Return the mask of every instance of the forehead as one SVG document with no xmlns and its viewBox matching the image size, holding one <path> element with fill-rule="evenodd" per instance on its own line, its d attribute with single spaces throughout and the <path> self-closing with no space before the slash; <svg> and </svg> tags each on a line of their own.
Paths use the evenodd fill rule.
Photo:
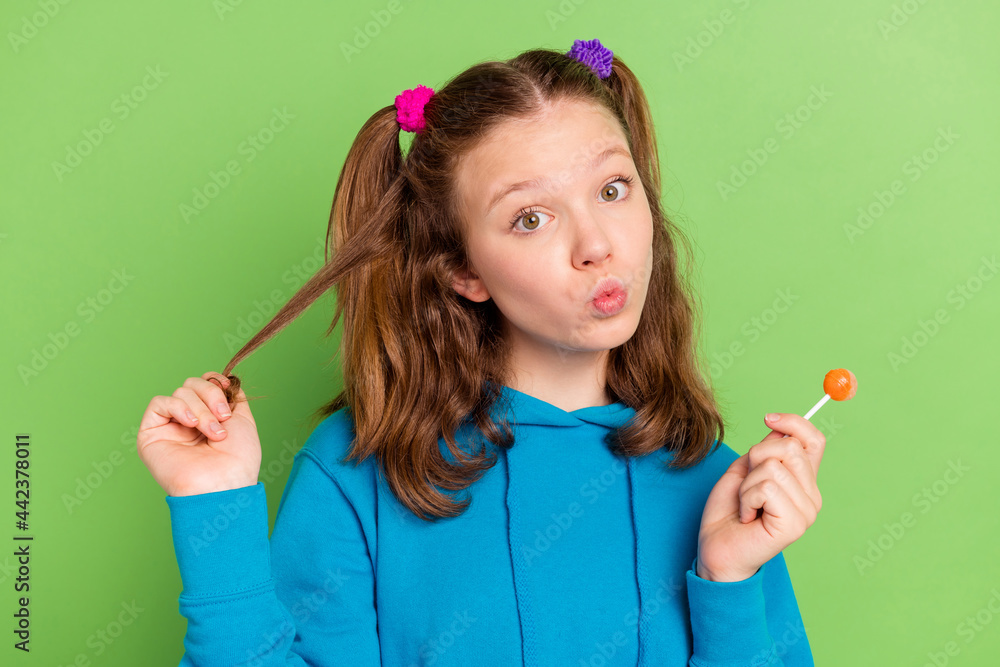
<svg viewBox="0 0 1000 667">
<path fill-rule="evenodd" d="M 577 100 L 564 100 L 547 104 L 541 112 L 529 117 L 507 119 L 492 129 L 480 143 L 465 156 L 467 162 L 503 162 L 497 158 L 512 155 L 511 147 L 528 148 L 542 146 L 549 148 L 561 148 L 569 150 L 594 143 L 594 139 L 603 139 L 606 147 L 616 140 L 625 143 L 625 137 L 617 120 L 612 113 L 601 105 Z M 510 161 L 515 164 L 522 162 L 515 154 Z"/>
<path fill-rule="evenodd" d="M 563 100 L 546 106 L 541 113 L 527 118 L 507 119 L 491 130 L 484 140 L 459 160 L 456 178 L 459 191 L 466 203 L 485 205 L 485 201 L 495 189 L 517 181 L 559 171 L 590 160 L 595 155 L 611 147 L 620 146 L 628 153 L 627 139 L 618 121 L 612 113 L 601 105 L 577 100 Z"/>
</svg>

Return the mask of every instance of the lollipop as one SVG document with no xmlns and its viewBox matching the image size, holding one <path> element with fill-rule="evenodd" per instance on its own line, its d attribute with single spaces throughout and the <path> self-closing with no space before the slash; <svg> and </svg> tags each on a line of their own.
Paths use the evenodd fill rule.
<svg viewBox="0 0 1000 667">
<path fill-rule="evenodd" d="M 823 387 L 825 394 L 821 400 L 803 416 L 808 420 L 823 405 L 829 400 L 844 401 L 854 397 L 857 389 L 857 381 L 855 375 L 847 369 L 835 369 L 828 372 L 824 378 Z"/>
</svg>

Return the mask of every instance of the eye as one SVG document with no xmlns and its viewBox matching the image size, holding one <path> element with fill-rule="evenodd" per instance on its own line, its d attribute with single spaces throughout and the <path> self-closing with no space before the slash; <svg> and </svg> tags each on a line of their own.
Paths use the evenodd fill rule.
<svg viewBox="0 0 1000 667">
<path fill-rule="evenodd" d="M 619 200 L 617 196 L 621 189 L 613 184 L 623 182 L 626 186 L 626 194 L 629 190 L 630 186 L 634 179 L 629 176 L 620 175 L 603 187 L 601 191 L 601 200 L 609 202 Z M 627 194 L 621 198 L 622 199 L 627 198 Z"/>
<path fill-rule="evenodd" d="M 523 219 L 524 225 L 528 232 L 522 232 L 515 229 L 515 233 L 524 234 L 529 233 L 537 229 L 541 223 L 539 216 L 543 216 L 548 215 L 535 208 L 523 208 L 516 213 L 510 224 L 512 228 L 516 227 L 517 223 Z"/>
<path fill-rule="evenodd" d="M 629 186 L 633 183 L 634 179 L 630 176 L 618 175 L 602 187 L 600 194 L 602 201 L 609 203 L 628 199 Z M 518 211 L 510 222 L 510 227 L 515 228 L 518 222 L 524 219 L 524 227 L 529 230 L 525 232 L 514 229 L 515 233 L 525 235 L 530 234 L 542 224 L 539 215 L 548 215 L 531 206 Z M 615 183 L 625 183 L 626 195 L 619 197 L 621 190 Z"/>
</svg>

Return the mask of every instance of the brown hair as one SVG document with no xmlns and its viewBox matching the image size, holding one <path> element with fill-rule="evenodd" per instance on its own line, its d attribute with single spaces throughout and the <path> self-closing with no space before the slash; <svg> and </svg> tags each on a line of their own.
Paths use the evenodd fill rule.
<svg viewBox="0 0 1000 667">
<path fill-rule="evenodd" d="M 585 65 L 557 51 L 535 48 L 506 61 L 480 62 L 448 81 L 425 105 L 426 128 L 414 137 L 404 160 L 394 104 L 381 108 L 368 119 L 353 142 L 337 182 L 327 234 L 325 264 L 230 361 L 223 372 L 233 381 L 226 391 L 231 400 L 240 386 L 231 369 L 335 286 L 338 304 L 326 337 L 344 316 L 341 349 L 345 390 L 314 413 L 319 419 L 347 406 L 353 419 L 355 437 L 345 462 L 375 456 L 392 491 L 403 505 L 425 521 L 460 515 L 469 505 L 439 491 L 465 489 L 496 463 L 496 453 L 467 453 L 456 448 L 455 430 L 468 418 L 491 443 L 506 448 L 514 442 L 508 421 L 493 422 L 489 414 L 508 375 L 508 349 L 502 336 L 501 315 L 492 300 L 477 304 L 459 295 L 452 286 L 452 272 L 467 265 L 453 175 L 458 161 L 507 118 L 529 118 L 549 102 L 562 99 L 588 100 L 611 111 L 621 124 L 650 205 L 653 222 L 653 262 L 646 299 L 637 329 L 628 341 L 607 353 L 607 389 L 610 396 L 637 410 L 633 421 L 609 434 L 608 443 L 622 456 L 643 456 L 665 447 L 674 454 L 668 466 L 681 469 L 698 463 L 724 435 L 724 424 L 697 360 L 694 307 L 686 271 L 678 268 L 678 245 L 692 258 L 687 239 L 661 209 L 658 151 L 650 112 L 643 90 L 631 70 L 615 55 L 611 75 L 602 81 Z M 455 461 L 447 461 L 437 444 L 442 436 Z"/>
</svg>

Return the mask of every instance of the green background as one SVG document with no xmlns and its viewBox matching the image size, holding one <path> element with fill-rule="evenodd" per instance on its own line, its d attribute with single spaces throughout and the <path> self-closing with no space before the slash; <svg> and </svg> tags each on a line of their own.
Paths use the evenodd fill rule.
<svg viewBox="0 0 1000 667">
<path fill-rule="evenodd" d="M 932 664 L 989 665 L 1000 648 L 1000 582 L 996 472 L 1000 457 L 994 431 L 1000 286 L 991 263 L 1000 244 L 997 207 L 1000 8 L 994 2 L 842 2 L 506 2 L 501 5 L 403 0 L 392 15 L 389 3 L 34 2 L 3 2 L 0 246 L 3 466 L 0 589 L 4 664 L 69 665 L 81 654 L 94 665 L 177 665 L 186 621 L 176 612 L 180 585 L 164 494 L 135 455 L 136 426 L 153 395 L 170 395 L 187 377 L 221 369 L 247 337 L 240 324 L 263 322 L 318 265 L 336 179 L 353 138 L 369 115 L 418 83 L 436 87 L 475 61 L 507 58 L 534 46 L 567 50 L 575 39 L 599 38 L 636 72 L 651 102 L 660 144 L 666 208 L 696 241 L 696 279 L 704 306 L 703 347 L 727 422 L 726 442 L 741 453 L 765 435 L 765 411 L 804 412 L 822 396 L 821 378 L 831 368 L 848 367 L 859 377 L 860 391 L 850 403 L 828 402 L 813 419 L 829 438 L 819 482 L 825 503 L 818 522 L 784 552 L 817 663 L 824 665 Z M 315 426 L 309 415 L 340 388 L 335 335 L 324 340 L 334 301 L 326 297 L 236 369 L 246 381 L 261 434 L 272 523 L 294 453 Z M 19 433 L 32 437 L 31 656 L 13 649 L 14 438 Z M 180 210 L 232 160 L 241 168 L 199 214 L 186 221 Z M 268 127 L 277 109 L 293 116 L 252 159 L 243 142 Z M 68 172 L 53 167 L 103 126 L 111 130 Z M 99 639 L 133 601 L 140 613 L 111 644 Z M 879 213 L 859 226 L 859 208 Z"/>
</svg>

